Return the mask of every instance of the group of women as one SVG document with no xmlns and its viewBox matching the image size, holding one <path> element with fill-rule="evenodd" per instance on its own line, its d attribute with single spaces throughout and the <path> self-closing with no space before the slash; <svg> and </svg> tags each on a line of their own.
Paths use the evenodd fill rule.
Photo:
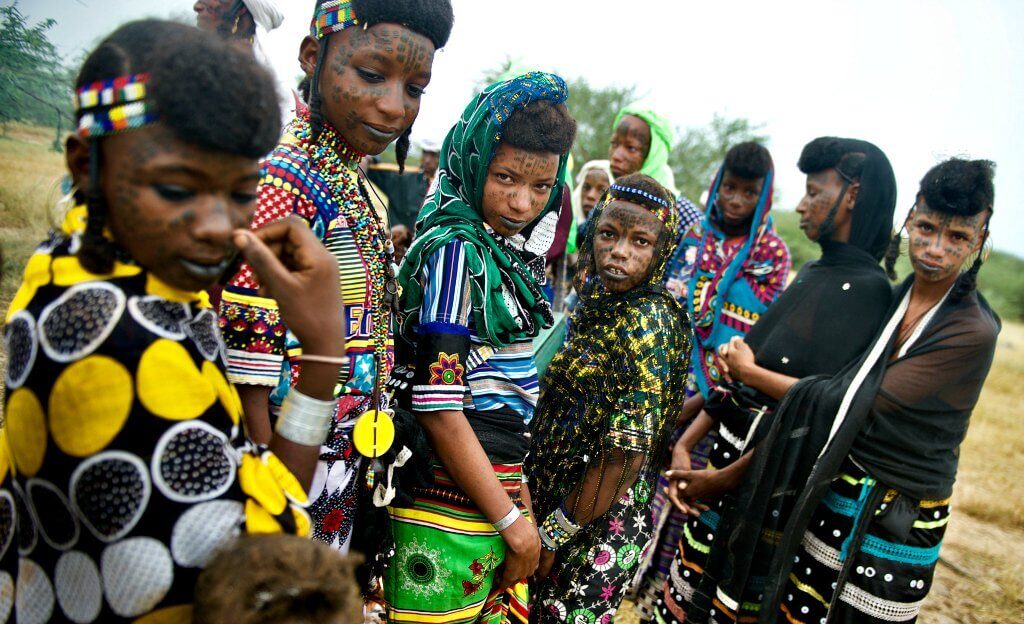
<svg viewBox="0 0 1024 624">
<path fill-rule="evenodd" d="M 992 163 L 951 159 L 927 173 L 905 225 L 913 274 L 893 291 L 878 263 L 887 249 L 890 275 L 903 237 L 890 237 L 896 184 L 884 153 L 862 140 L 816 138 L 800 156 L 808 192 L 798 207 L 804 232 L 824 250 L 784 291 L 790 256 L 770 221 L 773 167 L 764 147 L 746 143 L 729 151 L 702 211 L 676 193 L 668 163 L 670 124 L 642 105 L 625 108 L 612 129 L 608 161 L 587 163 L 578 174 L 575 208 L 582 221 L 571 335 L 539 380 L 531 340 L 555 319 L 543 290 L 546 254 L 555 236 L 575 131 L 564 80 L 533 71 L 494 83 L 473 98 L 442 144 L 438 173 L 417 219 L 414 240 L 398 268 L 385 217 L 373 208 L 359 161 L 394 144 L 401 168 L 436 50 L 448 41 L 454 18 L 448 0 L 318 0 L 298 60 L 308 80 L 308 100 L 281 134 L 272 78 L 237 40 L 254 28 L 249 3 L 202 0 L 200 16 L 215 33 L 158 20 L 130 23 L 111 34 L 86 58 L 76 82 L 77 131 L 67 139 L 67 166 L 74 185 L 62 227 L 35 251 L 7 317 L 6 417 L 0 459 L 0 616 L 20 622 L 206 622 L 211 614 L 192 604 L 197 577 L 241 532 L 310 535 L 342 553 L 360 549 L 368 561 L 361 588 L 394 622 L 611 622 L 623 598 L 642 585 L 647 617 L 663 621 L 912 621 L 927 591 L 948 513 L 959 445 L 992 359 L 999 323 L 975 288 L 993 204 Z M 239 622 L 327 621 L 304 608 L 301 588 L 258 586 L 229 610 Z M 705 440 L 706 470 L 693 470 L 700 440 Z M 226 284 L 216 310 L 206 294 Z M 680 514 L 667 523 L 668 500 Z"/>
</svg>

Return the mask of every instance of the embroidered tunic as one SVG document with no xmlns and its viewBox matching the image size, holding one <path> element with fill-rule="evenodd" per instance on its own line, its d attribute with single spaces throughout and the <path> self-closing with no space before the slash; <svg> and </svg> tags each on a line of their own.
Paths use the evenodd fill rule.
<svg viewBox="0 0 1024 624">
<path fill-rule="evenodd" d="M 384 273 L 387 260 L 383 244 L 384 228 L 362 195 L 355 166 L 360 156 L 335 130 L 327 126 L 314 143 L 307 114 L 291 122 L 281 143 L 262 164 L 254 229 L 292 214 L 304 219 L 338 261 L 346 340 L 345 348 L 351 362 L 339 375 L 339 411 L 323 448 L 311 491 L 314 536 L 346 552 L 350 540 L 357 479 L 353 478 L 359 458 L 350 443 L 350 432 L 356 417 L 369 408 L 376 374 L 384 382 L 393 364 L 390 311 L 383 302 Z M 273 387 L 270 410 L 274 413 L 301 372 L 296 358 L 302 347 L 284 326 L 274 300 L 258 296 L 258 286 L 249 267 L 245 265 L 223 292 L 220 321 L 227 346 L 229 380 L 235 383 Z"/>
</svg>

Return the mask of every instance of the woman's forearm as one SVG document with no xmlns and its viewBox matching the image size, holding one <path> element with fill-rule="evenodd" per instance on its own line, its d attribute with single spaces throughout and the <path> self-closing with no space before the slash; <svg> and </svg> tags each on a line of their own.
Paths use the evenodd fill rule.
<svg viewBox="0 0 1024 624">
<path fill-rule="evenodd" d="M 493 467 L 462 411 L 445 410 L 435 412 L 416 412 L 417 419 L 424 428 L 432 448 L 456 483 L 469 497 L 487 519 L 493 523 L 503 518 L 510 511 L 510 498 L 493 471 Z"/>
<path fill-rule="evenodd" d="M 625 452 L 619 449 L 612 449 L 605 452 L 589 464 L 583 478 L 570 492 L 565 501 L 566 510 L 574 517 L 576 523 L 583 526 L 606 513 L 612 506 L 637 479 L 644 462 L 646 455 L 641 453 Z"/>
<path fill-rule="evenodd" d="M 757 365 L 753 365 L 743 372 L 742 382 L 746 385 L 752 387 L 776 400 L 781 400 L 791 387 L 798 382 L 799 378 L 793 377 L 767 369 Z"/>
<path fill-rule="evenodd" d="M 691 450 L 716 426 L 717 422 L 706 412 L 702 410 L 695 420 L 691 424 L 682 434 L 680 441 L 686 449 Z"/>
<path fill-rule="evenodd" d="M 698 393 L 685 401 L 676 425 L 678 427 L 697 416 L 701 411 L 705 403 L 705 399 L 702 394 Z"/>
</svg>

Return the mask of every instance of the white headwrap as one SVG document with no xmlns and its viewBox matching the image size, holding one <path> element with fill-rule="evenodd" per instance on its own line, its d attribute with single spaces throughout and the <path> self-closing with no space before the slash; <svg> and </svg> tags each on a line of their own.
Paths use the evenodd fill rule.
<svg viewBox="0 0 1024 624">
<path fill-rule="evenodd" d="M 280 26 L 284 20 L 284 16 L 276 6 L 274 0 L 243 0 L 244 4 L 253 18 L 256 25 L 269 32 Z"/>
<path fill-rule="evenodd" d="M 581 225 L 587 220 L 582 209 L 582 187 L 588 173 L 593 170 L 599 170 L 605 173 L 610 184 L 613 182 L 614 178 L 610 169 L 610 160 L 592 160 L 583 165 L 577 175 L 575 181 L 575 185 L 572 195 L 572 207 L 577 226 Z M 578 241 L 579 245 L 583 241 Z"/>
</svg>

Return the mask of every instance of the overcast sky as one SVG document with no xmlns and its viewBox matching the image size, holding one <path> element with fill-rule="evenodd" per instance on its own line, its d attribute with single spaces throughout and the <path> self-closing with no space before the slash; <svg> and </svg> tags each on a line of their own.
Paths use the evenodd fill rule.
<svg viewBox="0 0 1024 624">
<path fill-rule="evenodd" d="M 794 166 L 803 144 L 823 134 L 869 139 L 881 147 L 893 163 L 899 185 L 898 220 L 912 204 L 919 180 L 930 166 L 951 155 L 991 159 L 997 163 L 995 215 L 992 228 L 995 247 L 1024 256 L 1024 48 L 1024 2 L 1017 0 L 888 0 L 780 2 L 747 1 L 715 2 L 648 0 L 621 1 L 523 0 L 513 3 L 483 0 L 453 0 L 456 24 L 448 46 L 436 55 L 431 80 L 412 137 L 441 139 L 463 109 L 482 73 L 510 56 L 533 68 L 558 72 L 568 78 L 583 77 L 596 86 L 632 85 L 679 127 L 704 125 L 717 113 L 762 124 L 777 166 L 777 207 L 791 210 L 802 195 L 803 177 Z M 122 22 L 145 16 L 191 18 L 190 0 L 21 0 L 19 6 L 31 19 L 56 18 L 53 38 L 71 61 Z M 284 90 L 298 74 L 297 49 L 311 18 L 313 0 L 278 0 L 287 15 L 285 24 L 261 41 Z"/>
</svg>

